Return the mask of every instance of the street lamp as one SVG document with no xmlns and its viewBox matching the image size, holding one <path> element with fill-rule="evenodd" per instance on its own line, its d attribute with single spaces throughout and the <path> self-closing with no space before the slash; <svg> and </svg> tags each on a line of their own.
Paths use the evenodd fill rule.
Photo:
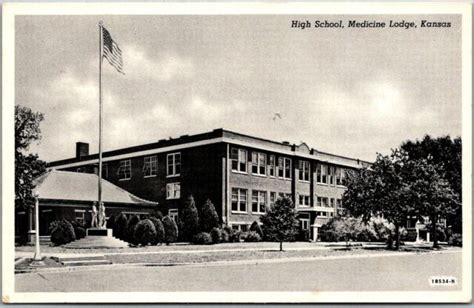
<svg viewBox="0 0 474 308">
<path fill-rule="evenodd" d="M 40 248 L 39 229 L 39 193 L 36 189 L 33 193 L 33 197 L 35 198 L 35 253 L 34 255 L 33 262 L 29 265 L 34 266 L 43 266 L 45 265 L 42 259 L 40 252 Z"/>
</svg>

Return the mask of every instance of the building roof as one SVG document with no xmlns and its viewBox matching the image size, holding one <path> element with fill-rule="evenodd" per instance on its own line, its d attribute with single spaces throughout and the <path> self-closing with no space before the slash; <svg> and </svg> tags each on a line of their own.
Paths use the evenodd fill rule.
<svg viewBox="0 0 474 308">
<path fill-rule="evenodd" d="M 157 142 L 130 147 L 104 152 L 103 157 L 104 162 L 117 159 L 122 159 L 130 157 L 148 155 L 166 151 L 177 150 L 181 148 L 191 147 L 199 145 L 222 142 L 227 143 L 252 147 L 257 149 L 261 149 L 278 152 L 283 154 L 319 160 L 325 162 L 356 168 L 370 165 L 372 163 L 356 159 L 323 152 L 310 148 L 304 143 L 298 145 L 287 142 L 279 142 L 222 129 L 216 129 L 209 132 L 192 135 L 184 135 L 177 138 L 162 139 Z M 72 158 L 50 162 L 47 167 L 51 167 L 77 166 L 91 164 L 97 164 L 98 154 L 92 154 L 78 158 Z"/>
<path fill-rule="evenodd" d="M 98 200 L 98 176 L 93 174 L 54 170 L 50 170 L 36 179 L 35 180 L 36 187 L 35 189 L 39 194 L 39 199 L 70 201 L 93 202 Z M 138 197 L 103 179 L 102 182 L 102 201 L 106 203 L 119 203 L 131 205 L 151 206 L 155 206 L 159 203 L 146 200 Z"/>
</svg>

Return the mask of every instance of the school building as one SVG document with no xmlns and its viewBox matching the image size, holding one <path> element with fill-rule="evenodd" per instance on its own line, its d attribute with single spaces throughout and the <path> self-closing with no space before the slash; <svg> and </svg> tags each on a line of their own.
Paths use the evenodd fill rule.
<svg viewBox="0 0 474 308">
<path fill-rule="evenodd" d="M 245 232 L 252 222 L 256 221 L 279 196 L 286 195 L 291 197 L 299 214 L 302 229 L 308 230 L 312 239 L 316 240 L 318 236 L 318 228 L 343 209 L 341 197 L 345 189 L 345 178 L 348 171 L 367 166 L 371 163 L 357 159 L 321 152 L 309 147 L 304 142 L 298 145 L 287 142 L 277 142 L 221 129 L 217 129 L 209 132 L 193 135 L 184 135 L 177 138 L 164 139 L 157 142 L 110 151 L 103 153 L 103 178 L 130 193 L 146 200 L 157 202 L 161 211 L 177 219 L 184 203 L 189 195 L 193 195 L 198 209 L 208 198 L 212 201 L 223 223 Z M 76 154 L 74 158 L 51 162 L 48 166 L 51 169 L 98 174 L 98 154 L 90 154 L 88 143 L 77 142 L 76 147 Z"/>
</svg>

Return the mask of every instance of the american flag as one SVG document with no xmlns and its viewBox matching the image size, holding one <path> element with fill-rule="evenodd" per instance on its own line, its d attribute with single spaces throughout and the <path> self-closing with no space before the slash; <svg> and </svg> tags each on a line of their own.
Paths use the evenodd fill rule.
<svg viewBox="0 0 474 308">
<path fill-rule="evenodd" d="M 112 38 L 108 30 L 104 27 L 102 27 L 103 45 L 103 55 L 114 68 L 120 73 L 124 74 L 123 69 L 123 65 L 122 52 L 118 45 Z"/>
</svg>

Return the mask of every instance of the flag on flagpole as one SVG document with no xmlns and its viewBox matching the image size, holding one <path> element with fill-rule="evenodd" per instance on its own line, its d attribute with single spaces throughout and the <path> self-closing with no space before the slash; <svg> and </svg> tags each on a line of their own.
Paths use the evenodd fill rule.
<svg viewBox="0 0 474 308">
<path fill-rule="evenodd" d="M 102 27 L 103 49 L 103 55 L 114 68 L 120 73 L 124 74 L 123 69 L 123 65 L 122 52 L 118 45 L 112 38 L 108 30 L 104 27 Z"/>
</svg>

